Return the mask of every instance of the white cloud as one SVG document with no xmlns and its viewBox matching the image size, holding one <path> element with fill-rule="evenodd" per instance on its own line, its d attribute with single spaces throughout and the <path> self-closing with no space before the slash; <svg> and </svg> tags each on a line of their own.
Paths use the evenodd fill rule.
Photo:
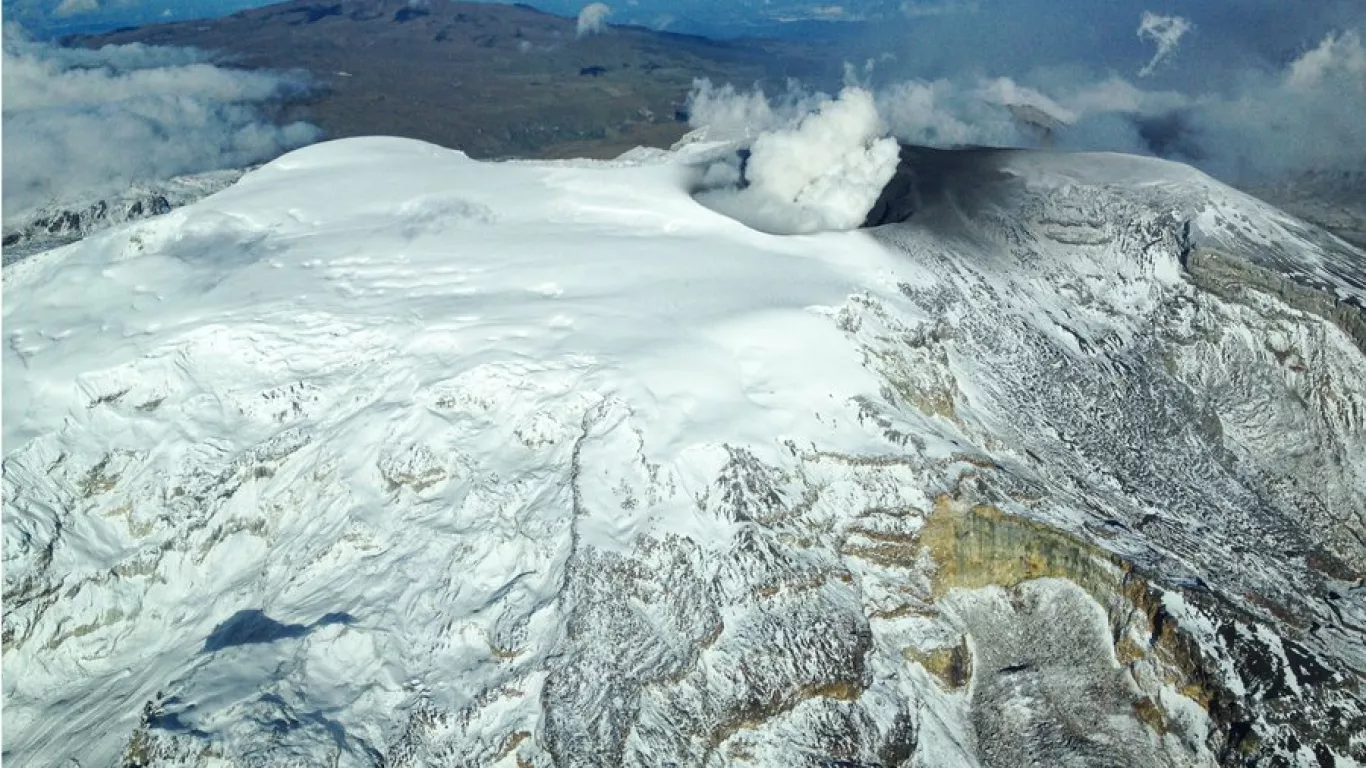
<svg viewBox="0 0 1366 768">
<path fill-rule="evenodd" d="M 99 12 L 102 8 L 98 0 L 62 0 L 52 13 L 57 17 L 63 18 Z"/>
<path fill-rule="evenodd" d="M 827 5 L 814 7 L 810 10 L 810 14 L 815 18 L 827 20 L 840 20 L 850 18 L 852 15 L 848 9 L 840 5 Z"/>
<path fill-rule="evenodd" d="M 738 92 L 730 83 L 717 89 L 708 79 L 696 82 L 689 99 L 689 120 L 692 127 L 707 130 L 710 135 L 732 137 L 739 139 L 750 139 L 773 127 L 776 121 L 774 110 L 765 94 L 760 89 L 747 93 Z"/>
<path fill-rule="evenodd" d="M 1188 92 L 1145 88 L 1111 73 L 1098 80 L 1083 71 L 1035 71 L 1024 81 L 1011 77 L 965 76 L 932 80 L 902 80 L 872 88 L 878 119 L 899 141 L 940 147 L 1057 145 L 1071 149 L 1108 150 L 1156 154 L 1191 163 L 1229 182 L 1257 184 L 1310 170 L 1366 170 L 1366 46 L 1359 31 L 1328 34 L 1321 43 L 1276 71 L 1247 70 L 1234 84 Z M 699 82 L 690 100 L 693 126 L 707 126 L 707 139 L 760 143 L 768 133 L 789 130 L 806 114 L 822 109 L 829 98 L 792 86 L 777 98 Z"/>
<path fill-rule="evenodd" d="M 985 100 L 998 103 L 1005 107 L 1017 109 L 1026 108 L 1038 113 L 1041 117 L 1059 125 L 1067 125 L 1076 122 L 1079 116 L 1039 91 L 1016 83 L 1012 78 L 1000 77 L 985 82 L 980 89 L 980 93 Z"/>
<path fill-rule="evenodd" d="M 1200 104 L 1198 128 L 1203 131 L 1219 165 L 1211 169 L 1217 172 L 1272 177 L 1304 170 L 1366 170 L 1366 71 L 1366 51 L 1357 32 L 1327 34 L 1320 45 L 1301 56 L 1277 75 L 1257 80 L 1233 96 Z"/>
<path fill-rule="evenodd" d="M 900 5 L 901 13 L 909 18 L 929 18 L 962 14 L 975 13 L 980 10 L 980 4 L 974 0 L 919 0 L 915 1 L 907 0 Z"/>
<path fill-rule="evenodd" d="M 688 101 L 690 126 L 705 130 L 709 140 L 736 141 L 751 140 L 765 132 L 793 125 L 806 115 L 817 110 L 827 97 L 804 90 L 796 81 L 790 81 L 786 92 L 772 98 L 757 88 L 748 92 L 739 91 L 729 84 L 717 88 L 708 80 L 696 80 Z"/>
<path fill-rule="evenodd" d="M 4 220 L 8 221 L 40 205 L 113 192 L 134 182 L 259 162 L 317 139 L 317 129 L 301 123 L 278 127 L 264 118 L 261 109 L 300 92 L 300 83 L 273 74 L 224 69 L 208 63 L 204 54 L 192 50 L 135 45 L 106 47 L 99 50 L 72 49 L 26 39 L 16 27 L 5 28 L 3 59 Z"/>
<path fill-rule="evenodd" d="M 1145 77 L 1150 75 L 1167 59 L 1173 54 L 1183 37 L 1194 28 L 1187 19 L 1177 16 L 1164 16 L 1144 11 L 1137 34 L 1140 40 L 1152 42 L 1157 48 L 1153 57 L 1139 72 L 1140 76 Z"/>
<path fill-rule="evenodd" d="M 607 28 L 606 18 L 611 15 L 612 11 L 608 5 L 600 2 L 594 2 L 584 7 L 579 14 L 577 21 L 577 36 L 580 38 L 605 32 Z"/>
<path fill-rule="evenodd" d="M 737 186 L 739 173 L 725 160 L 708 168 L 698 200 L 757 229 L 776 234 L 796 234 L 827 230 L 846 230 L 860 226 L 899 164 L 899 147 L 880 118 L 874 95 L 860 87 L 845 88 L 837 99 L 823 101 L 816 109 L 783 126 L 771 126 L 753 141 L 744 175 L 747 186 Z M 710 114 L 729 118 L 737 115 L 773 122 L 778 112 L 761 110 L 750 95 L 719 90 L 711 98 L 732 96 L 738 104 L 730 110 L 713 110 Z"/>
<path fill-rule="evenodd" d="M 1182 94 L 1171 92 L 1146 91 L 1119 77 L 1113 75 L 1108 79 L 1083 86 L 1068 93 L 1065 100 L 1071 110 L 1081 116 L 1117 113 L 1144 114 L 1156 114 L 1184 108 L 1190 106 L 1190 99 Z"/>
<path fill-rule="evenodd" d="M 1306 90 L 1318 87 L 1335 79 L 1342 81 L 1342 85 L 1350 88 L 1354 83 L 1358 90 L 1366 86 L 1366 50 L 1359 35 L 1355 32 L 1350 31 L 1342 34 L 1330 34 L 1316 48 L 1309 51 L 1291 64 L 1287 74 L 1287 85 L 1297 90 Z"/>
<path fill-rule="evenodd" d="M 1018 134 L 1008 112 L 971 94 L 973 90 L 940 78 L 935 81 L 903 81 L 883 90 L 879 95 L 879 109 L 894 135 L 905 142 L 942 147 L 1013 144 L 1018 140 Z"/>
</svg>

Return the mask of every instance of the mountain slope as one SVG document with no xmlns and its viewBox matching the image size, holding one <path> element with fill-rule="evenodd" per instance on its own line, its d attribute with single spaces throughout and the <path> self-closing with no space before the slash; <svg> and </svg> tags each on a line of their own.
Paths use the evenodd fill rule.
<svg viewBox="0 0 1366 768">
<path fill-rule="evenodd" d="M 1337 169 L 1330 172 L 1318 172 L 1304 173 L 1277 184 L 1252 190 L 1255 195 L 1328 230 L 1359 247 L 1366 247 L 1366 171 Z"/>
<path fill-rule="evenodd" d="M 321 127 L 329 138 L 388 134 L 418 139 L 465 151 L 476 157 L 575 156 L 611 157 L 638 145 L 668 146 L 687 130 L 679 116 L 695 78 L 747 85 L 767 81 L 781 85 L 790 77 L 813 83 L 838 83 L 840 59 L 808 45 L 770 41 L 723 42 L 632 27 L 611 27 L 607 33 L 578 39 L 574 20 L 539 12 L 528 6 L 444 1 L 415 5 L 405 0 L 293 0 L 215 20 L 159 25 L 82 39 L 81 44 L 138 43 L 194 47 L 219 52 L 233 64 L 277 70 L 307 70 L 320 87 L 316 97 L 299 116 Z"/>
<path fill-rule="evenodd" d="M 94 200 L 56 202 L 25 214 L 6 224 L 3 239 L 5 264 L 38 252 L 76 241 L 95 232 L 139 219 L 160 215 L 228 187 L 242 175 L 242 170 L 223 170 L 177 177 L 162 181 L 139 183 L 119 193 Z"/>
<path fill-rule="evenodd" d="M 284 156 L 210 199 L 8 266 L 5 287 L 5 758 L 27 764 L 88 764 L 595 765 L 1225 765 L 1365 760 L 1366 362 L 1351 325 L 1362 300 L 1362 252 L 1182 166 L 1114 155 L 954 152 L 912 181 L 914 203 L 877 230 L 788 237 L 765 235 L 699 206 L 689 195 L 714 147 L 635 153 L 615 162 L 484 163 L 416 141 L 373 139 L 328 143 Z"/>
</svg>

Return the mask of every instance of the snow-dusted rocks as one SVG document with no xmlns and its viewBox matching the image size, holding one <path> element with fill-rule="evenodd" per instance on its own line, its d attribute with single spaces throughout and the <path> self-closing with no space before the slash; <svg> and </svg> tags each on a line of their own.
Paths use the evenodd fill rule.
<svg viewBox="0 0 1366 768">
<path fill-rule="evenodd" d="M 6 220 L 3 235 L 4 259 L 6 264 L 31 254 L 76 241 L 95 232 L 129 222 L 164 214 L 175 208 L 202 198 L 229 186 L 243 174 L 237 170 L 224 170 L 178 177 L 163 181 L 136 184 L 120 193 L 93 200 L 57 201 L 30 211 L 22 211 Z"/>
<path fill-rule="evenodd" d="M 1351 319 L 1363 255 L 1184 167 L 1116 156 L 973 155 L 974 173 L 957 173 L 950 155 L 904 225 L 783 238 L 754 231 L 691 199 L 706 146 L 603 162 L 483 164 L 425 144 L 376 139 L 329 143 L 284 156 L 210 199 L 8 266 L 5 284 L 5 758 L 32 765 L 711 765 L 1204 765 L 1252 760 L 1364 759 L 1366 411 L 1366 359 L 1338 318 L 1252 275 L 1276 274 Z M 1217 253 L 1227 269 L 1192 275 L 1195 252 Z"/>
</svg>

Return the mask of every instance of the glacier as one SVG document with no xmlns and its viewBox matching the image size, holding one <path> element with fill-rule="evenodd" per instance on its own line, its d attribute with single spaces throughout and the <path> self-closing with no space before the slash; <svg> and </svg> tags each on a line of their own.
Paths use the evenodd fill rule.
<svg viewBox="0 0 1366 768">
<path fill-rule="evenodd" d="M 780 236 L 754 230 L 693 198 L 710 164 L 735 148 L 707 141 L 605 161 L 485 162 L 417 141 L 374 138 L 330 142 L 290 153 L 207 198 L 4 267 L 4 759 L 21 765 L 662 766 L 1352 765 L 1366 761 L 1366 272 L 1363 251 L 1182 165 L 1120 155 L 904 149 L 871 228 Z"/>
</svg>

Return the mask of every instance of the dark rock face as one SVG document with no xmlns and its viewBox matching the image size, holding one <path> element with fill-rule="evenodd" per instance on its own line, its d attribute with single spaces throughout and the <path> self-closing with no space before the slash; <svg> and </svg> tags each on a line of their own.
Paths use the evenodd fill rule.
<svg viewBox="0 0 1366 768">
<path fill-rule="evenodd" d="M 424 8 L 417 8 L 409 6 L 398 10 L 394 15 L 394 21 L 398 23 L 404 23 L 430 15 L 430 11 Z"/>
<path fill-rule="evenodd" d="M 1009 154 L 1012 150 L 986 148 L 950 150 L 903 144 L 900 151 L 900 160 L 895 174 L 865 218 L 864 226 L 869 228 L 905 222 L 931 202 L 943 197 L 947 179 L 953 177 L 955 185 L 970 189 L 978 184 L 985 184 L 1000 178 L 999 172 L 993 170 L 996 158 Z"/>
<path fill-rule="evenodd" d="M 897 172 L 884 188 L 877 201 L 865 218 L 864 227 L 875 227 L 909 220 L 921 206 L 917 201 L 920 195 L 917 183 L 919 177 L 915 167 L 917 153 L 913 147 L 902 145 Z"/>
<path fill-rule="evenodd" d="M 1366 353 L 1366 319 L 1359 301 L 1353 297 L 1340 298 L 1327 292 L 1308 287 L 1271 270 L 1241 261 L 1211 250 L 1192 248 L 1185 260 L 1186 270 L 1200 287 L 1218 295 L 1235 300 L 1248 291 L 1272 294 L 1291 307 L 1316 315 L 1335 324 L 1352 339 L 1359 349 Z"/>
<path fill-rule="evenodd" d="M 92 232 L 114 224 L 162 214 L 172 209 L 169 202 L 163 195 L 153 194 L 120 203 L 111 204 L 109 200 L 101 200 L 82 208 L 58 210 L 37 216 L 19 228 L 6 233 L 4 243 L 6 247 L 21 248 L 30 243 L 52 247 L 77 240 Z"/>
<path fill-rule="evenodd" d="M 244 171 L 231 170 L 188 176 L 136 187 L 112 196 L 92 202 L 58 204 L 35 212 L 28 219 L 7 226 L 4 236 L 4 263 L 11 263 L 28 255 L 76 241 L 95 233 L 124 223 L 166 214 L 175 208 L 201 198 L 232 184 Z"/>
</svg>

